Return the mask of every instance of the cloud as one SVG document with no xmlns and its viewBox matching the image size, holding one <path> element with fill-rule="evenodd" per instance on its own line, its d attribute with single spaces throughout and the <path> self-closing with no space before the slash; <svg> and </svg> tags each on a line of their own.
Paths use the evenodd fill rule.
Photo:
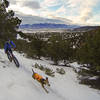
<svg viewBox="0 0 100 100">
<path fill-rule="evenodd" d="M 46 6 L 47 7 L 59 5 L 61 2 L 61 0 L 44 0 L 41 4 L 42 6 Z"/>
<path fill-rule="evenodd" d="M 57 13 L 61 13 L 65 14 L 66 12 L 66 8 L 63 6 L 62 6 L 55 12 Z"/>
<path fill-rule="evenodd" d="M 11 0 L 10 0 L 11 2 L 11 4 L 9 8 L 7 9 L 13 9 L 18 15 L 18 13 L 26 15 L 29 15 L 38 16 L 38 12 L 37 14 L 38 11 L 37 10 L 41 8 L 40 5 L 41 4 L 37 1 L 27 0 L 29 1 L 23 0 L 13 0 L 15 1 Z M 16 4 L 13 4 L 14 3 Z"/>
<path fill-rule="evenodd" d="M 80 15 L 80 20 L 85 23 L 86 22 L 93 17 L 92 11 L 91 8 L 87 8 L 89 9 L 84 9 Z"/>
<path fill-rule="evenodd" d="M 33 16 L 29 15 L 26 16 L 22 14 L 16 14 L 16 16 L 17 16 L 21 19 L 23 19 L 22 24 L 27 24 L 28 23 L 32 24 L 41 23 L 49 23 L 62 24 L 67 24 L 65 23 L 70 24 L 71 22 L 71 20 L 67 20 L 66 18 L 66 21 L 59 18 L 49 19 L 51 18 L 45 18 L 37 16 Z"/>
<path fill-rule="evenodd" d="M 66 7 L 64 6 L 66 8 L 65 12 L 68 12 L 66 13 L 65 13 L 67 18 L 73 19 L 73 22 L 76 23 L 87 24 L 88 20 L 92 19 L 94 17 L 92 16 L 96 16 L 93 14 L 93 9 L 97 4 L 99 0 L 66 0 L 67 4 Z M 63 9 L 61 10 L 64 11 Z"/>
<path fill-rule="evenodd" d="M 22 7 L 18 5 L 16 6 L 17 5 L 12 5 L 8 8 L 11 9 L 12 9 L 18 14 L 19 13 L 20 14 L 24 14 L 25 16 L 29 15 L 38 16 L 38 13 L 35 13 L 37 12 L 32 9 L 28 7 Z"/>
<path fill-rule="evenodd" d="M 10 0 L 8 1 L 12 4 L 16 4 L 16 0 Z"/>
<path fill-rule="evenodd" d="M 92 18 L 94 18 L 93 7 L 94 9 L 96 5 L 100 3 L 97 2 L 100 0 L 8 0 L 12 3 L 11 4 L 9 8 L 9 9 L 13 9 L 17 14 L 24 14 L 26 17 L 27 15 L 34 16 L 38 16 L 48 18 L 59 18 L 57 17 L 61 18 L 73 20 L 74 23 L 81 23 L 86 24 L 90 22 L 91 20 L 92 22 Z"/>
<path fill-rule="evenodd" d="M 86 2 L 84 3 L 83 3 L 81 8 L 80 9 L 80 20 L 84 22 L 85 23 L 86 22 L 93 17 L 93 11 L 92 13 L 93 8 L 96 4 L 97 0 L 90 0 L 92 1 L 88 0 L 83 0 Z"/>
<path fill-rule="evenodd" d="M 67 24 L 72 24 L 73 23 L 72 20 L 71 20 L 64 18 L 60 17 L 50 16 L 54 19 L 58 19 L 61 20 Z"/>
<path fill-rule="evenodd" d="M 39 9 L 40 7 L 40 3 L 38 1 L 30 0 L 25 1 L 27 0 L 9 0 L 12 5 L 16 5 L 17 7 L 17 5 L 23 7 L 28 7 L 34 9 Z"/>
<path fill-rule="evenodd" d="M 93 19 L 89 19 L 87 22 L 88 24 L 95 25 L 100 25 L 100 13 L 98 14 L 96 14 L 96 15 L 91 18 Z"/>
<path fill-rule="evenodd" d="M 35 1 L 28 1 L 30 2 L 25 2 L 24 1 L 23 6 L 26 6 L 33 9 L 40 9 L 41 8 L 39 2 Z"/>
<path fill-rule="evenodd" d="M 83 0 L 66 0 L 66 1 L 68 5 L 68 7 L 73 8 L 77 7 L 82 1 L 85 1 Z"/>
</svg>

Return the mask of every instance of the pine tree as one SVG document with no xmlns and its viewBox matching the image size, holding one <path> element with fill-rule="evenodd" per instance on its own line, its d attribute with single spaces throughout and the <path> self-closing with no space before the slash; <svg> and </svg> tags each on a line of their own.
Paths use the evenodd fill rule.
<svg viewBox="0 0 100 100">
<path fill-rule="evenodd" d="M 0 3 L 0 34 L 2 39 L 2 35 L 4 37 L 4 35 L 6 36 L 7 34 L 12 34 L 12 33 L 16 32 L 16 28 L 18 28 L 21 22 L 21 20 L 18 17 L 14 17 L 14 13 L 13 10 L 7 11 L 7 9 L 9 5 L 9 2 L 7 0 L 3 0 L 3 2 Z M 6 34 L 6 35 L 5 34 Z"/>
<path fill-rule="evenodd" d="M 81 63 L 90 65 L 90 69 L 95 71 L 99 71 L 100 69 L 100 60 L 99 62 L 100 58 L 100 45 L 99 47 L 100 43 L 100 31 L 98 30 L 94 31 L 92 33 L 90 32 L 88 32 L 85 38 L 84 44 L 82 45 L 81 46 L 78 50 L 77 52 L 78 56 L 78 59 Z"/>
<path fill-rule="evenodd" d="M 55 62 L 53 63 L 57 65 L 60 60 L 64 60 L 65 65 L 66 63 L 66 61 L 70 60 L 70 59 L 72 56 L 72 48 L 70 42 L 71 41 L 69 41 L 65 39 L 64 39 L 62 35 L 52 35 L 52 37 L 50 37 L 49 41 L 48 39 L 47 48 L 47 54 L 50 55 L 48 56 L 52 58 L 51 59 Z"/>
<path fill-rule="evenodd" d="M 43 51 L 42 50 L 44 46 L 44 43 L 43 38 L 42 40 L 41 38 L 37 36 L 33 38 L 31 44 L 30 43 L 31 49 L 30 49 L 32 53 L 32 55 L 31 53 L 32 57 L 36 57 L 36 58 L 40 59 L 43 54 Z"/>
</svg>

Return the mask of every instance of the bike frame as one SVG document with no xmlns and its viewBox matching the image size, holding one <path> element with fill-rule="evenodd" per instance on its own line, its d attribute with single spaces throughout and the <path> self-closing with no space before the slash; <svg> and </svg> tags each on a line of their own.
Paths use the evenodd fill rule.
<svg viewBox="0 0 100 100">
<path fill-rule="evenodd" d="M 12 61 L 13 60 L 16 66 L 19 67 L 20 66 L 18 61 L 16 57 L 15 58 L 14 54 L 9 51 L 7 53 L 8 58 L 10 61 L 11 63 Z"/>
</svg>

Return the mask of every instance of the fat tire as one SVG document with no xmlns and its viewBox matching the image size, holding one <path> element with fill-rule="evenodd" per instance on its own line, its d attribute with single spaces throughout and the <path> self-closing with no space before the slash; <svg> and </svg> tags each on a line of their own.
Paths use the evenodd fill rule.
<svg viewBox="0 0 100 100">
<path fill-rule="evenodd" d="M 16 57 L 14 56 L 13 55 L 13 60 L 17 68 L 18 66 L 18 69 L 20 65 Z"/>
<path fill-rule="evenodd" d="M 10 62 L 12 62 L 12 58 L 8 52 L 7 56 Z"/>
</svg>

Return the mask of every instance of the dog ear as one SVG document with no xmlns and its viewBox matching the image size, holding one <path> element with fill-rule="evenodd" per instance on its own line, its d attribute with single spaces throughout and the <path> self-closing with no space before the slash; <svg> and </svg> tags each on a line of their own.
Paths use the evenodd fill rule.
<svg viewBox="0 0 100 100">
<path fill-rule="evenodd" d="M 45 79 L 48 84 L 48 77 L 45 78 L 47 79 Z"/>
<path fill-rule="evenodd" d="M 48 77 L 46 77 L 46 80 L 48 80 Z"/>
<path fill-rule="evenodd" d="M 48 86 L 50 86 L 48 79 L 48 77 L 46 77 L 46 81 Z"/>
</svg>

